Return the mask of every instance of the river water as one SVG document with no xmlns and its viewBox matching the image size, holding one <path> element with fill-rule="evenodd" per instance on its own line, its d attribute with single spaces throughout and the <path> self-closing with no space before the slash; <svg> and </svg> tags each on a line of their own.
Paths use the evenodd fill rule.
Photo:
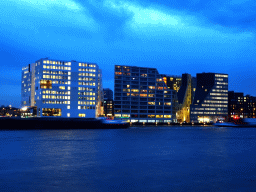
<svg viewBox="0 0 256 192">
<path fill-rule="evenodd" d="M 256 185 L 256 128 L 219 128 L 208 126 L 197 127 L 193 126 L 152 127 L 133 127 L 129 129 L 95 130 L 78 129 L 62 130 L 32 130 L 0 131 L 0 191 L 43 191 L 160 191 L 255 191 Z"/>
</svg>

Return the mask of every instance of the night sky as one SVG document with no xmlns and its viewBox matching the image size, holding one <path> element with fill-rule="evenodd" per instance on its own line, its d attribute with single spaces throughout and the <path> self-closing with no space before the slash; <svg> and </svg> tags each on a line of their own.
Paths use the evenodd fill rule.
<svg viewBox="0 0 256 192">
<path fill-rule="evenodd" d="M 12 105 L 20 108 L 21 94 L 21 71 L 22 67 L 39 59 L 47 57 L 51 59 L 72 60 L 97 63 L 102 70 L 104 88 L 114 88 L 114 65 L 128 65 L 146 67 L 154 67 L 158 69 L 159 73 L 177 75 L 184 73 L 189 73 L 196 77 L 196 73 L 208 72 L 229 73 L 229 90 L 240 92 L 256 96 L 255 81 L 256 25 L 255 16 L 256 4 L 255 0 L 210 0 L 201 1 L 197 0 L 177 0 L 171 1 L 161 0 L 121 1 L 109 0 L 0 0 L 0 53 L 1 57 L 0 98 L 0 105 Z"/>
</svg>

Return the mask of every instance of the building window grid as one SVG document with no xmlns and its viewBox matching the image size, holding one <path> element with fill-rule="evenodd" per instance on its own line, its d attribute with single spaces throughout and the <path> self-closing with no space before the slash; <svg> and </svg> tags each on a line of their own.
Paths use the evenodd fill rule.
<svg viewBox="0 0 256 192">
<path fill-rule="evenodd" d="M 70 81 L 65 82 L 65 77 L 67 75 L 71 75 L 71 72 L 59 71 L 58 69 L 63 70 L 71 70 L 71 67 L 59 66 L 54 66 L 58 64 L 63 65 L 71 65 L 71 62 L 66 62 L 68 63 L 63 62 L 57 63 L 58 62 L 49 61 L 49 60 L 42 63 L 48 64 L 46 65 L 48 66 L 44 65 L 40 70 L 37 66 L 36 69 L 36 74 L 39 73 L 42 75 L 41 80 L 43 77 L 42 73 L 47 74 L 51 75 L 49 76 L 44 76 L 45 78 L 54 79 L 59 79 L 64 80 L 64 82 L 62 81 L 52 81 L 52 84 L 59 84 L 57 83 L 64 84 L 71 84 Z M 40 95 L 40 99 L 42 97 L 44 97 L 44 100 L 42 100 L 42 104 L 70 104 L 70 101 L 65 101 L 66 99 L 70 99 L 70 96 L 65 96 L 66 92 L 64 95 L 60 95 L 61 93 L 57 95 L 52 92 L 49 92 L 47 93 L 51 95 L 47 95 L 46 93 L 45 91 L 44 94 Z M 56 69 L 58 70 L 44 70 L 41 74 L 41 70 L 43 70 L 43 68 L 50 69 Z M 89 69 L 90 72 L 94 72 L 97 70 L 93 69 Z M 40 79 L 40 77 L 38 75 L 34 78 L 36 79 Z M 91 65 L 88 67 L 96 67 L 96 65 Z M 66 89 L 66 87 L 61 86 L 61 89 Z M 89 74 L 89 76 L 95 76 L 95 74 Z M 90 84 L 88 85 L 95 86 L 95 84 L 94 84 Z M 92 97 L 90 100 L 92 99 L 95 100 L 95 97 Z M 71 80 L 70 76 L 69 79 L 67 80 Z M 52 90 L 51 91 L 55 90 L 55 88 Z M 35 82 L 35 84 L 39 84 L 37 83 Z M 69 86 L 68 89 L 69 90 L 70 90 Z M 38 91 L 34 92 L 37 93 Z M 48 97 L 47 99 L 45 98 Z M 55 100 L 50 100 L 53 99 Z M 96 103 L 91 103 L 94 104 Z"/>
<path fill-rule="evenodd" d="M 120 96 L 116 95 L 116 93 L 120 93 L 122 94 L 124 92 L 128 92 L 128 90 L 127 89 L 123 90 L 125 89 L 117 89 L 116 87 L 121 87 L 122 83 L 123 82 L 115 79 L 115 95 L 115 99 L 121 100 L 121 101 L 125 99 Z M 146 90 L 145 87 L 144 90 L 145 90 L 148 92 L 149 89 L 156 88 L 152 86 L 148 86 Z M 146 114 L 151 113 L 156 113 L 155 109 L 154 111 L 151 110 L 146 112 L 148 113 Z M 140 89 L 136 90 L 132 90 L 135 92 L 146 92 L 144 91 L 140 91 L 142 90 Z M 162 90 L 162 94 L 163 95 L 158 95 L 159 98 L 163 98 L 165 94 L 164 94 Z M 141 95 L 133 95 L 129 94 L 128 97 L 130 97 L 134 96 L 136 97 Z M 134 83 L 137 84 L 141 86 L 141 82 L 138 78 L 138 83 Z M 116 109 L 120 109 L 124 108 L 125 109 L 121 104 L 120 108 L 116 107 L 114 108 Z M 126 84 L 131 84 L 131 82 L 125 82 L 127 83 L 123 85 L 123 86 L 127 86 Z M 154 97 L 156 95 L 151 94 L 150 97 Z M 131 113 L 135 113 L 138 111 L 133 111 L 135 110 L 131 111 Z M 161 89 L 161 90 L 167 89 L 167 85 L 166 87 Z M 147 95 L 142 95 L 140 96 L 144 97 Z M 139 74 L 138 72 L 136 76 L 139 76 Z M 147 83 L 149 81 L 142 81 Z M 132 80 L 135 80 L 134 76 Z M 161 111 L 161 113 L 164 113 L 164 111 Z M 143 105 L 141 102 L 140 105 Z M 163 109 L 163 105 L 161 108 Z M 171 94 L 169 95 L 172 95 L 172 91 Z M 147 97 L 145 98 L 148 98 L 148 94 Z M 170 101 L 169 104 L 170 106 Z M 150 81 L 152 81 L 151 79 Z M 134 84 L 133 82 L 132 84 Z M 148 105 L 147 103 L 146 105 Z"/>
</svg>

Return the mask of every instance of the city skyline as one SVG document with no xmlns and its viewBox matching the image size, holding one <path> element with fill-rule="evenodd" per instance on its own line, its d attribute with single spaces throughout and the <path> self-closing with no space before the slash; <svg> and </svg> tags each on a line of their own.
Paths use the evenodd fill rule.
<svg viewBox="0 0 256 192">
<path fill-rule="evenodd" d="M 39 0 L 24 0 L 16 1 L 0 2 L 1 27 L 0 31 L 1 51 L 1 75 L 0 82 L 1 94 L 0 101 L 1 105 L 12 105 L 19 108 L 21 99 L 21 72 L 22 66 L 28 65 L 41 58 L 49 57 L 50 59 L 75 60 L 97 63 L 102 70 L 103 80 L 103 87 L 114 90 L 114 65 L 124 65 L 146 67 L 155 67 L 162 74 L 180 75 L 184 73 L 188 73 L 195 77 L 197 73 L 208 72 L 229 74 L 229 90 L 256 96 L 255 81 L 254 75 L 255 71 L 255 20 L 253 16 L 255 8 L 254 1 L 206 1 L 200 4 L 195 1 L 173 1 L 171 5 L 168 1 L 119 1 L 109 0 L 94 2 L 84 2 L 76 0 L 53 0 L 49 1 Z"/>
</svg>

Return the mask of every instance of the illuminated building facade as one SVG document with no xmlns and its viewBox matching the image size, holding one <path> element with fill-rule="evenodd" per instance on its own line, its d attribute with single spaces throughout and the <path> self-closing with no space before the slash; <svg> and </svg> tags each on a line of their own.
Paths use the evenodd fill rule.
<svg viewBox="0 0 256 192">
<path fill-rule="evenodd" d="M 191 76 L 190 74 L 182 74 L 182 76 L 166 75 L 165 79 L 167 84 L 168 88 L 171 89 L 175 90 L 174 99 L 173 98 L 173 103 L 175 107 L 176 114 L 176 118 L 178 122 L 190 122 L 190 105 L 191 105 L 194 98 L 194 96 L 196 88 L 196 78 Z"/>
<path fill-rule="evenodd" d="M 104 116 L 107 117 L 112 117 L 110 118 L 114 117 L 114 101 L 112 100 L 104 100 L 103 107 L 104 105 Z"/>
<path fill-rule="evenodd" d="M 119 118 L 126 119 L 131 122 L 142 122 L 149 123 L 172 122 L 176 119 L 175 114 L 172 103 L 174 95 L 174 90 L 168 88 L 165 82 L 165 76 L 158 73 L 157 69 L 153 68 L 138 67 L 132 66 L 123 66 L 115 65 L 115 75 L 114 94 L 115 108 L 114 112 L 115 118 Z"/>
<path fill-rule="evenodd" d="M 228 74 L 210 73 L 201 73 L 197 75 L 197 85 L 194 100 L 191 106 L 191 122 L 215 122 L 219 119 L 223 119 L 227 118 L 228 114 Z"/>
<path fill-rule="evenodd" d="M 23 68 L 22 71 L 22 88 L 21 92 L 22 98 L 22 107 L 29 106 L 37 106 L 37 116 L 42 117 L 48 116 L 69 117 L 81 117 L 94 118 L 103 114 L 103 93 L 101 80 L 102 78 L 101 71 L 97 64 L 84 62 L 56 60 L 46 58 L 38 60 L 33 64 Z"/>
<path fill-rule="evenodd" d="M 190 122 L 190 106 L 192 103 L 193 88 L 192 85 L 192 79 L 190 74 L 183 74 L 182 77 L 182 84 L 177 94 L 178 98 L 178 103 L 179 103 L 178 107 L 177 116 L 177 120 L 180 122 Z"/>
<path fill-rule="evenodd" d="M 170 75 L 166 75 L 165 80 L 167 85 L 169 89 L 176 90 L 174 91 L 178 92 L 182 84 L 182 77 L 180 76 Z"/>
<path fill-rule="evenodd" d="M 229 91 L 228 94 L 228 116 L 231 118 L 256 118 L 256 97 L 255 97 L 248 95 L 244 96 L 244 95 L 245 94 L 232 91 Z"/>
<path fill-rule="evenodd" d="M 30 100 L 35 97 L 32 95 L 31 94 L 31 79 L 32 72 L 31 68 L 33 64 L 28 64 L 27 66 L 23 67 L 22 66 L 22 70 L 21 91 L 21 101 L 22 101 L 21 105 L 24 106 L 29 106 L 34 102 Z"/>
<path fill-rule="evenodd" d="M 14 107 L 8 106 L 3 106 L 3 104 L 0 108 L 0 117 L 16 117 L 21 115 L 21 113 L 20 109 Z"/>
<path fill-rule="evenodd" d="M 114 115 L 114 105 L 113 96 L 113 92 L 112 90 L 108 88 L 104 88 L 103 90 L 104 94 L 104 105 L 103 103 L 104 109 L 104 116 L 107 117 L 111 117 L 111 119 Z"/>
</svg>

